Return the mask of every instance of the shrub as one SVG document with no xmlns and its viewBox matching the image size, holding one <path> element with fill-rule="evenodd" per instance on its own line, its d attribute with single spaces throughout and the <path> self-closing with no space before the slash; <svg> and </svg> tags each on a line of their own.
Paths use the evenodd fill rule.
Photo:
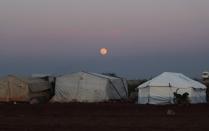
<svg viewBox="0 0 209 131">
<path fill-rule="evenodd" d="M 174 103 L 177 104 L 184 105 L 188 105 L 190 102 L 189 97 L 189 93 L 186 92 L 183 94 L 182 95 L 177 93 L 178 92 L 174 92 Z"/>
</svg>

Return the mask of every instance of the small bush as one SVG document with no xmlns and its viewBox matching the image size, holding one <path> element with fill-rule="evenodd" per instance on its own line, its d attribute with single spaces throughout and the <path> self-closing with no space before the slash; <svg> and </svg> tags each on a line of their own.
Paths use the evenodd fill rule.
<svg viewBox="0 0 209 131">
<path fill-rule="evenodd" d="M 177 93 L 178 92 L 174 92 L 174 103 L 177 104 L 184 105 L 188 105 L 190 102 L 189 97 L 189 93 L 186 92 L 183 94 L 182 95 Z"/>
</svg>

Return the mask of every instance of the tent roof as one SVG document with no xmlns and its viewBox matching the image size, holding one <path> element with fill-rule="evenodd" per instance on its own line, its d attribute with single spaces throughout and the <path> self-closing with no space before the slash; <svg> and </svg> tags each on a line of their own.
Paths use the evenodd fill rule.
<svg viewBox="0 0 209 131">
<path fill-rule="evenodd" d="M 138 88 L 142 88 L 150 86 L 153 87 L 160 86 L 167 87 L 172 86 L 170 87 L 185 88 L 190 88 L 188 87 L 194 88 L 205 89 L 206 87 L 206 86 L 194 80 L 193 80 L 186 76 L 180 73 L 165 72 L 163 73 L 149 81 L 146 82 L 141 85 L 138 86 Z"/>
<path fill-rule="evenodd" d="M 0 80 L 4 79 L 8 79 L 10 77 L 15 78 L 15 79 L 23 82 L 28 84 L 31 91 L 34 92 L 39 92 L 49 89 L 50 87 L 48 82 L 42 79 L 38 78 L 34 78 L 21 76 L 13 75 L 9 75 L 7 76 L 1 77 Z"/>
<path fill-rule="evenodd" d="M 69 74 L 61 76 L 62 77 L 66 77 L 71 76 L 77 74 L 87 74 L 97 77 L 111 80 L 117 79 L 121 79 L 120 78 L 109 76 L 96 73 L 91 72 L 87 72 L 81 71 L 82 72 L 72 73 L 74 74 Z"/>
<path fill-rule="evenodd" d="M 88 72 L 89 73 L 85 72 L 83 73 L 85 73 L 99 77 L 112 80 L 115 79 L 119 79 L 119 78 L 105 75 L 101 74 Z"/>
</svg>

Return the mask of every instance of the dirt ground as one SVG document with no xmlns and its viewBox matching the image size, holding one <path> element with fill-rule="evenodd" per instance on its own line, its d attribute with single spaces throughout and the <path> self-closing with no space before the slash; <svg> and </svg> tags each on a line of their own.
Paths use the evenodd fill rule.
<svg viewBox="0 0 209 131">
<path fill-rule="evenodd" d="M 40 105 L 18 104 L 15 105 L 11 104 L 0 104 L 0 130 L 33 131 L 41 131 L 39 130 L 48 131 L 58 130 L 79 131 L 102 131 L 106 130 L 110 131 L 114 131 L 118 130 L 123 131 L 140 131 L 138 130 L 147 131 L 189 131 L 193 130 L 195 131 L 200 130 L 204 131 L 209 130 L 209 105 L 206 104 L 202 105 L 192 105 L 184 107 L 182 106 L 163 106 L 141 105 L 128 104 L 114 103 L 104 103 L 88 104 L 72 103 L 70 104 L 48 104 Z M 176 115 L 167 115 L 167 109 L 174 111 Z"/>
</svg>

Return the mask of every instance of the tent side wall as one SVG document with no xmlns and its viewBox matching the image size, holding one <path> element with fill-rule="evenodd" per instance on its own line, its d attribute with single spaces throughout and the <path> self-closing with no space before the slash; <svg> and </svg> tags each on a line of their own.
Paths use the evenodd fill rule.
<svg viewBox="0 0 209 131">
<path fill-rule="evenodd" d="M 127 99 L 128 97 L 128 93 L 127 84 L 125 80 L 119 78 L 117 79 L 110 80 L 110 83 L 112 87 L 111 86 L 112 92 L 114 92 L 114 94 L 111 99 Z"/>
<path fill-rule="evenodd" d="M 24 81 L 14 76 L 7 76 L 9 77 L 5 77 L 5 78 L 0 80 L 0 101 L 3 102 L 15 101 L 20 102 L 27 102 L 29 99 L 29 90 L 27 82 Z"/>
<path fill-rule="evenodd" d="M 204 103 L 206 102 L 206 98 L 205 91 L 204 89 L 184 88 L 168 87 L 147 87 L 145 88 L 139 88 L 139 90 L 138 95 L 139 95 L 138 99 L 138 103 L 141 104 L 171 104 L 175 103 L 173 101 L 174 97 L 173 93 L 177 91 L 178 94 L 184 94 L 185 92 L 189 93 L 189 98 L 191 103 L 195 104 L 196 103 Z"/>
<path fill-rule="evenodd" d="M 81 72 L 70 75 L 63 76 L 61 77 L 57 77 L 56 82 L 55 91 L 55 95 L 50 102 L 74 102 L 72 101 L 81 102 L 93 102 L 106 101 L 108 98 L 107 94 L 105 91 L 105 90 L 107 87 L 107 80 L 102 78 L 91 75 L 86 73 Z"/>
<path fill-rule="evenodd" d="M 8 81 L 7 79 L 1 79 L 0 82 L 0 102 L 9 102 L 9 98 L 10 98 L 9 94 L 9 90 Z"/>
<path fill-rule="evenodd" d="M 128 98 L 129 97 L 128 86 L 127 80 L 125 78 L 121 78 L 121 79 L 123 83 L 123 85 L 125 89 L 126 94 L 126 98 Z"/>
<path fill-rule="evenodd" d="M 146 88 L 139 88 L 138 93 L 138 104 L 145 104 L 149 103 L 149 92 L 150 88 L 148 87 L 144 87 Z"/>
<path fill-rule="evenodd" d="M 9 83 L 10 97 L 10 101 L 14 101 L 25 102 L 29 101 L 30 97 L 29 99 L 29 87 L 28 83 L 21 80 L 15 77 L 9 77 Z"/>
<path fill-rule="evenodd" d="M 151 104 L 170 104 L 172 103 L 172 99 L 173 93 L 172 95 L 171 87 L 150 87 L 150 91 L 149 102 Z"/>
<path fill-rule="evenodd" d="M 83 78 L 80 82 L 79 93 L 80 97 L 79 99 L 83 102 L 100 102 L 104 101 L 113 100 L 126 99 L 128 96 L 127 87 L 127 83 L 123 80 L 119 78 L 111 78 L 104 76 L 96 74 L 86 73 L 84 73 L 82 74 Z M 81 91 L 82 90 L 84 91 Z"/>
<path fill-rule="evenodd" d="M 58 77 L 56 78 L 55 87 L 55 95 L 53 97 L 50 102 L 70 102 L 75 100 L 76 98 L 76 94 L 77 96 L 78 91 L 77 87 L 79 86 L 79 80 L 80 78 L 78 74 L 72 74 L 74 75 L 70 75 Z"/>
<path fill-rule="evenodd" d="M 35 99 L 39 101 L 39 103 L 43 103 L 48 102 L 50 98 L 52 95 L 52 86 L 50 82 L 48 80 L 39 78 L 32 78 L 30 79 L 29 80 L 29 91 L 30 89 L 29 93 L 30 101 L 34 101 L 32 100 Z"/>
<path fill-rule="evenodd" d="M 105 93 L 106 91 L 108 98 L 107 100 L 118 100 L 122 98 L 120 91 L 118 91 L 118 89 L 115 85 L 115 84 L 110 81 L 111 80 L 108 80 L 108 84 L 107 85 Z"/>
<path fill-rule="evenodd" d="M 171 90 L 171 87 L 146 87 L 144 88 L 139 88 L 138 95 L 138 103 L 141 104 L 163 104 L 161 105 L 166 104 L 171 104 L 173 101 L 173 94 Z"/>
<path fill-rule="evenodd" d="M 206 90 L 204 89 L 196 89 L 192 88 L 191 93 L 191 98 L 190 96 L 191 103 L 206 103 L 207 102 L 206 99 Z"/>
<path fill-rule="evenodd" d="M 128 97 L 128 88 L 127 81 L 125 79 L 116 77 L 109 76 L 93 73 L 86 73 L 93 76 L 97 78 L 100 78 L 107 81 L 106 93 L 108 97 L 107 101 L 108 100 L 112 100 L 127 99 Z"/>
<path fill-rule="evenodd" d="M 80 84 L 79 85 L 77 99 L 77 101 L 84 102 L 98 102 L 105 101 L 109 99 L 108 97 L 108 93 L 105 91 L 108 85 L 108 80 L 103 78 L 98 77 L 87 73 L 83 73 L 80 80 L 79 81 Z"/>
<path fill-rule="evenodd" d="M 190 103 L 194 104 L 199 103 L 206 103 L 206 92 L 205 94 L 206 90 L 205 89 L 191 88 L 193 87 L 185 88 L 177 88 L 173 87 L 172 89 L 173 93 L 177 91 L 177 93 L 182 95 L 183 94 L 187 92 L 189 94 L 188 98 L 189 96 Z"/>
</svg>

